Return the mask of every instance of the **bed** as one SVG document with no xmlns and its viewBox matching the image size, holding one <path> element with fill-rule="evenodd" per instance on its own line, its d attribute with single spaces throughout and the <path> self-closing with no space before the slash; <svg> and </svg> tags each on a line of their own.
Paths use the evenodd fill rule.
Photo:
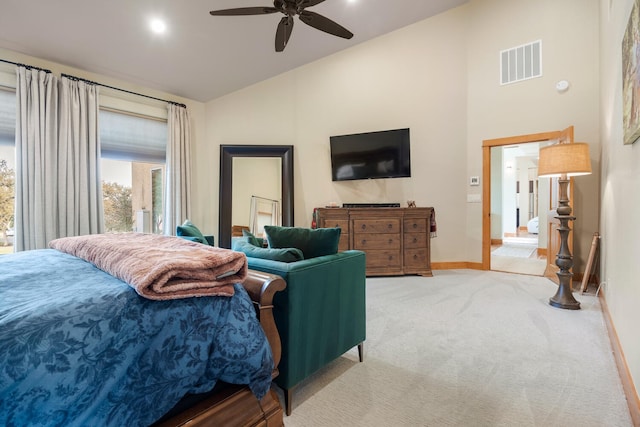
<svg viewBox="0 0 640 427">
<path fill-rule="evenodd" d="M 286 286 L 280 277 L 247 270 L 242 284 L 226 282 L 220 295 L 151 299 L 141 296 L 137 289 L 79 257 L 52 248 L 0 256 L 0 425 L 112 425 L 145 426 L 157 423 L 164 425 L 247 425 L 253 424 L 282 425 L 282 409 L 270 386 L 280 355 L 280 343 L 270 310 L 272 295 Z M 162 237 L 178 241 L 183 250 L 199 250 L 198 244 L 176 238 Z M 135 264 L 128 259 L 120 257 L 127 264 Z"/>
</svg>

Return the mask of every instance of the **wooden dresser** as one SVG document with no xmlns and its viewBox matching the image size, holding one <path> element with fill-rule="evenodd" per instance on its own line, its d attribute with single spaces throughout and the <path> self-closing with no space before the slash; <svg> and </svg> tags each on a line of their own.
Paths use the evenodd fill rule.
<svg viewBox="0 0 640 427">
<path fill-rule="evenodd" d="M 340 227 L 342 229 L 339 250 L 357 249 L 366 252 L 366 276 L 400 275 L 415 274 L 426 276 L 432 276 L 430 257 L 430 220 L 432 208 L 317 208 L 317 227 L 322 228 Z"/>
</svg>

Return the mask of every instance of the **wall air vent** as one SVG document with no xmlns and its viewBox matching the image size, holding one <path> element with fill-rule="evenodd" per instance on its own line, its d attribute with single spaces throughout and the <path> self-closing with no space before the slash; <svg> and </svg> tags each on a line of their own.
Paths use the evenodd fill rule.
<svg viewBox="0 0 640 427">
<path fill-rule="evenodd" d="M 500 79 L 501 85 L 509 84 L 542 76 L 542 51 L 541 40 L 504 50 L 500 52 Z"/>
</svg>

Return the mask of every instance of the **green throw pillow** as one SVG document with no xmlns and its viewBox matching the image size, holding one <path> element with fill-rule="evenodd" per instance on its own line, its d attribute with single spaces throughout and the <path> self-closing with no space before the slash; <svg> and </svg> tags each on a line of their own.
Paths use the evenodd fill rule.
<svg viewBox="0 0 640 427">
<path fill-rule="evenodd" d="M 341 232 L 341 228 L 322 228 L 316 229 L 292 227 L 266 226 L 264 228 L 270 248 L 297 248 L 301 250 L 305 259 L 334 254 L 338 252 L 338 248 Z"/>
<path fill-rule="evenodd" d="M 242 240 L 235 240 L 233 246 L 233 250 L 244 253 L 247 257 L 256 258 L 285 262 L 295 262 L 304 259 L 302 251 L 295 248 L 283 248 L 277 249 L 257 247 L 251 244 L 250 242 Z"/>
<path fill-rule="evenodd" d="M 253 234 L 249 231 L 244 229 L 242 230 L 243 234 L 243 237 L 247 237 L 248 238 L 248 242 L 257 247 L 263 247 L 263 240 L 262 238 L 258 238 Z"/>
<path fill-rule="evenodd" d="M 197 227 L 187 219 L 184 223 L 176 228 L 176 235 L 182 237 L 190 237 L 189 241 L 190 240 L 205 244 L 208 244 L 207 240 L 205 237 Z"/>
</svg>

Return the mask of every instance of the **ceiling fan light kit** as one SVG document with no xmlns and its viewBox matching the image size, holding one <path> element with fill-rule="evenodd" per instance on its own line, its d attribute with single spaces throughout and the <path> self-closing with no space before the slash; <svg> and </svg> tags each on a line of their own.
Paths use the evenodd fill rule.
<svg viewBox="0 0 640 427">
<path fill-rule="evenodd" d="M 314 28 L 332 35 L 347 39 L 351 39 L 354 35 L 350 31 L 333 21 L 317 13 L 305 10 L 306 8 L 314 6 L 326 0 L 273 0 L 274 7 L 246 7 L 211 11 L 210 14 L 214 16 L 231 16 L 254 15 L 270 14 L 279 12 L 285 15 L 280 21 L 276 29 L 275 44 L 275 48 L 276 52 L 282 52 L 286 46 L 292 33 L 294 22 L 293 17 L 297 15 L 302 22 Z"/>
</svg>

